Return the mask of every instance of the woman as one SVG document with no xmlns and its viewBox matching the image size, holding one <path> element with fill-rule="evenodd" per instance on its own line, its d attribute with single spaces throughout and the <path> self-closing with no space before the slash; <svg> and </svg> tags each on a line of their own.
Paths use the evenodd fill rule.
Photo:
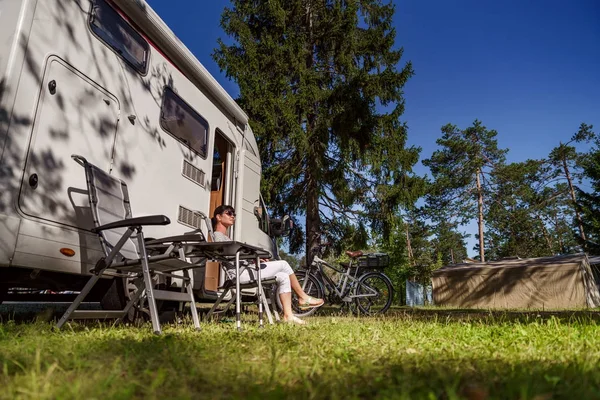
<svg viewBox="0 0 600 400">
<path fill-rule="evenodd" d="M 261 265 L 261 274 L 262 278 L 270 278 L 275 277 L 278 284 L 278 291 L 283 309 L 283 320 L 288 323 L 305 324 L 305 321 L 295 316 L 292 309 L 291 302 L 291 290 L 294 290 L 298 297 L 299 306 L 304 309 L 320 307 L 324 304 L 324 300 L 314 298 L 305 293 L 302 289 L 292 269 L 287 262 L 283 260 L 269 261 L 262 260 Z M 212 221 L 214 233 L 215 241 L 231 241 L 227 234 L 228 228 L 234 225 L 236 216 L 234 208 L 223 204 L 215 209 Z M 250 281 L 250 275 L 245 267 L 240 274 L 240 283 L 242 283 Z"/>
</svg>

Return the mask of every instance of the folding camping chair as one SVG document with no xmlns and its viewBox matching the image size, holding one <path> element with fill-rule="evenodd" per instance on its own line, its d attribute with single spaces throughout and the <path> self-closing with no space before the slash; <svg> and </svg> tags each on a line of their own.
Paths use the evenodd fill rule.
<svg viewBox="0 0 600 400">
<path fill-rule="evenodd" d="M 95 226 L 91 231 L 97 234 L 105 255 L 97 263 L 88 282 L 74 301 L 57 323 L 59 329 L 71 318 L 123 318 L 135 304 L 145 299 L 147 301 L 154 333 L 161 334 L 161 329 L 156 300 L 167 300 L 179 302 L 189 302 L 194 325 L 196 329 L 200 327 L 189 269 L 202 265 L 202 258 L 195 263 L 191 263 L 186 260 L 188 250 L 196 243 L 206 242 L 204 236 L 199 233 L 171 238 L 170 243 L 163 246 L 156 245 L 152 247 L 155 254 L 149 255 L 142 228 L 146 226 L 170 224 L 169 218 L 163 215 L 156 215 L 133 218 L 126 183 L 108 174 L 87 161 L 84 157 L 73 155 L 72 158 L 85 168 L 89 202 Z M 111 311 L 99 310 L 76 310 L 102 276 L 119 275 L 134 278 L 137 290 L 122 310 Z M 153 289 L 152 277 L 157 274 L 182 279 L 184 290 L 180 292 Z M 177 271 L 183 271 L 183 277 L 172 273 Z M 132 241 L 134 236 L 137 240 L 137 245 Z M 116 275 L 112 270 L 118 270 Z"/>
<path fill-rule="evenodd" d="M 253 280 L 243 283 L 240 282 L 240 295 L 242 298 L 247 297 L 255 298 L 256 303 L 263 307 L 267 315 L 267 318 L 270 324 L 274 324 L 273 315 L 278 322 L 280 319 L 275 307 L 277 303 L 275 298 L 277 282 L 275 278 L 265 278 L 260 280 L 263 289 L 259 289 L 259 284 L 255 277 Z M 218 314 L 224 313 L 229 309 L 236 299 L 237 294 L 236 289 L 236 281 L 230 278 L 225 280 L 224 284 L 219 289 L 223 291 L 207 314 L 207 319 Z M 259 326 L 263 327 L 262 315 L 259 311 Z M 226 268 L 222 262 L 221 269 L 226 274 Z M 226 300 L 225 306 L 221 309 L 217 308 Z M 270 310 L 270 305 L 273 305 L 273 311 Z M 263 295 L 259 295 L 258 292 L 262 292 Z M 245 267 L 249 269 L 254 267 Z M 269 296 L 264 295 L 267 292 Z"/>
<path fill-rule="evenodd" d="M 273 314 L 278 322 L 280 317 L 275 309 L 276 300 L 275 298 L 276 292 L 274 289 L 277 285 L 275 277 L 269 278 L 261 278 L 259 282 L 251 273 L 252 280 L 244 283 L 239 283 L 239 293 L 240 299 L 245 295 L 250 297 L 254 297 L 259 305 L 259 310 L 264 307 L 269 323 L 273 325 Z M 207 319 L 217 314 L 225 313 L 237 299 L 236 284 L 235 278 L 229 277 L 227 270 L 227 265 L 231 266 L 228 261 L 220 261 L 220 267 L 222 272 L 226 278 L 223 285 L 217 288 L 223 291 L 219 296 L 207 315 Z M 208 235 L 213 243 L 215 240 L 214 232 L 209 218 L 200 212 L 200 216 L 206 221 Z M 259 326 L 263 327 L 262 316 L 262 312 L 259 311 Z M 221 304 L 229 295 L 229 298 L 222 309 L 217 309 Z M 268 288 L 269 297 L 265 296 L 264 286 Z M 245 267 L 251 270 L 256 268 L 255 266 L 250 265 Z M 272 313 L 269 306 L 269 301 L 273 308 Z M 235 311 L 239 314 L 239 309 Z"/>
</svg>

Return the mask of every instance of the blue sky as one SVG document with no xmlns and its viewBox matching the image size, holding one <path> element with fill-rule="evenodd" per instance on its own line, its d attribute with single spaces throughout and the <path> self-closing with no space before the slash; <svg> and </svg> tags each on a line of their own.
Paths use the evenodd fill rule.
<svg viewBox="0 0 600 400">
<path fill-rule="evenodd" d="M 582 122 L 595 125 L 595 132 L 600 131 L 600 0 L 395 0 L 396 12 L 394 20 L 397 33 L 397 45 L 404 48 L 404 61 L 412 61 L 415 75 L 405 86 L 406 111 L 403 117 L 409 127 L 409 143 L 423 148 L 421 158 L 428 158 L 435 149 L 442 125 L 452 123 L 464 128 L 479 118 L 488 128 L 497 130 L 499 146 L 509 149 L 508 162 L 545 157 L 561 140 L 566 142 Z M 147 0 L 151 6 L 230 94 L 235 98 L 238 94 L 237 86 L 222 74 L 211 57 L 217 38 L 225 36 L 219 25 L 221 13 L 229 1 L 165 0 Z M 421 175 L 427 172 L 420 164 L 415 170 Z M 472 246 L 475 240 L 470 240 L 468 251 L 473 256 Z M 465 229 L 472 234 L 476 228 L 472 225 Z"/>
</svg>

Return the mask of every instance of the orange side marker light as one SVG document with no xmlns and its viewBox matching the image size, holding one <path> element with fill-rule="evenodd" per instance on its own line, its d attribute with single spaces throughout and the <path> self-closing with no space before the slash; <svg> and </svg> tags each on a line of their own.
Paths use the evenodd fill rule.
<svg viewBox="0 0 600 400">
<path fill-rule="evenodd" d="M 67 248 L 61 248 L 60 251 L 60 253 L 68 257 L 72 257 L 75 255 L 75 251 L 73 249 Z"/>
</svg>

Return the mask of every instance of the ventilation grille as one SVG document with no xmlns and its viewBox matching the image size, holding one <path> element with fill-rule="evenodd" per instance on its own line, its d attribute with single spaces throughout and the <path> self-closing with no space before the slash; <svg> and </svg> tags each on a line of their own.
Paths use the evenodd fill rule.
<svg viewBox="0 0 600 400">
<path fill-rule="evenodd" d="M 178 218 L 178 222 L 189 227 L 197 229 L 201 229 L 201 222 L 202 220 L 200 216 L 189 209 L 182 206 L 179 206 Z"/>
<path fill-rule="evenodd" d="M 200 186 L 205 188 L 205 173 L 200 169 L 194 166 L 190 163 L 184 160 L 182 174 L 186 177 Z"/>
</svg>

